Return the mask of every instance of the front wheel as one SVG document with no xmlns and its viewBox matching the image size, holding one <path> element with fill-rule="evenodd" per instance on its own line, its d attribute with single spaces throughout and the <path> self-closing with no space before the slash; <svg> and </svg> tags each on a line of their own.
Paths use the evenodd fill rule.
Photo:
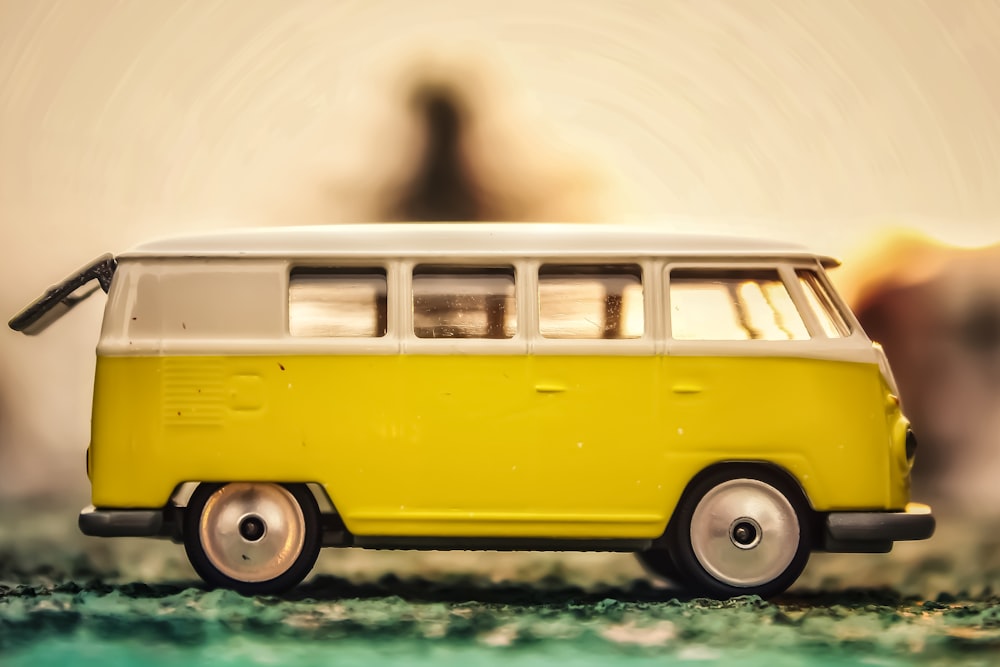
<svg viewBox="0 0 1000 667">
<path fill-rule="evenodd" d="M 274 594 L 290 590 L 305 578 L 315 563 L 321 545 L 319 511 L 315 499 L 305 486 L 264 483 L 201 484 L 192 496 L 187 508 L 184 525 L 185 550 L 194 569 L 210 586 L 228 588 L 246 595 Z"/>
<path fill-rule="evenodd" d="M 722 599 L 743 595 L 774 596 L 786 590 L 799 576 L 807 563 L 811 549 L 807 507 L 800 491 L 782 476 L 769 470 L 749 468 L 722 469 L 699 480 L 685 495 L 678 508 L 672 528 L 672 555 L 685 586 L 693 592 Z"/>
</svg>

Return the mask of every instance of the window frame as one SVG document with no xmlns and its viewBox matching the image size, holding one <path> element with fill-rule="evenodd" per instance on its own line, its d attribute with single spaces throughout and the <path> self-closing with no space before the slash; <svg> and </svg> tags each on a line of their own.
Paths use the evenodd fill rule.
<svg viewBox="0 0 1000 667">
<path fill-rule="evenodd" d="M 307 338 L 319 338 L 339 340 L 355 338 L 370 339 L 381 339 L 389 336 L 389 315 L 390 309 L 388 304 L 389 284 L 389 274 L 384 266 L 308 266 L 296 265 L 289 267 L 288 276 L 287 303 L 285 323 L 285 331 L 292 339 Z M 372 335 L 352 335 L 344 336 L 313 334 L 296 334 L 291 331 L 292 309 L 291 296 L 296 272 L 302 272 L 302 274 L 324 277 L 335 276 L 361 275 L 368 273 L 373 276 L 383 277 L 385 281 L 386 311 L 386 328 L 384 333 Z"/>
<path fill-rule="evenodd" d="M 529 269 L 531 297 L 530 350 L 533 355 L 569 355 L 590 356 L 611 355 L 634 356 L 654 356 L 659 350 L 658 311 L 659 290 L 653 277 L 657 275 L 655 259 L 644 257 L 632 259 L 612 258 L 596 255 L 592 256 L 543 257 L 531 260 Z M 636 338 L 546 338 L 540 332 L 539 303 L 540 269 L 544 266 L 561 266 L 569 267 L 590 266 L 611 266 L 638 267 L 643 297 L 643 334 Z"/>
<path fill-rule="evenodd" d="M 663 266 L 660 281 L 663 293 L 662 310 L 663 334 L 668 354 L 705 354 L 711 347 L 711 353 L 715 355 L 730 349 L 739 354 L 767 354 L 775 348 L 799 347 L 816 344 L 817 339 L 827 339 L 819 323 L 809 307 L 794 272 L 796 268 L 813 266 L 807 263 L 749 259 L 745 261 L 720 260 L 694 261 L 686 258 L 678 261 L 667 259 Z M 671 293 L 671 273 L 675 270 L 714 270 L 723 271 L 774 271 L 779 277 L 808 333 L 810 338 L 785 340 L 737 339 L 678 339 L 673 337 Z"/>
<path fill-rule="evenodd" d="M 318 259 L 290 260 L 285 263 L 284 284 L 282 299 L 282 342 L 285 348 L 320 354 L 396 354 L 400 351 L 398 307 L 399 296 L 398 281 L 398 263 L 389 259 L 367 258 L 362 259 L 333 257 Z M 364 270 L 382 270 L 386 274 L 386 335 L 375 337 L 364 336 L 348 337 L 320 336 L 300 336 L 290 334 L 290 296 L 292 271 L 298 270 L 321 271 L 325 269 L 349 271 L 353 269 Z"/>
<path fill-rule="evenodd" d="M 444 340 L 474 340 L 478 339 L 499 340 L 509 340 L 518 334 L 520 324 L 517 319 L 516 269 L 512 266 L 479 266 L 419 263 L 414 266 L 411 275 L 411 299 L 413 323 L 412 332 L 417 339 Z M 421 335 L 425 331 L 417 331 L 417 319 L 426 315 L 424 309 L 418 309 L 418 298 L 416 287 L 425 277 L 448 276 L 466 276 L 474 283 L 470 292 L 455 296 L 464 296 L 473 299 L 483 298 L 483 309 L 474 308 L 457 311 L 471 313 L 486 317 L 486 334 L 490 328 L 488 303 L 485 298 L 491 292 L 479 290 L 485 283 L 476 284 L 477 279 L 495 280 L 499 279 L 506 289 L 510 289 L 510 294 L 503 294 L 503 298 L 511 297 L 515 324 L 512 332 L 508 336 L 507 325 L 507 308 L 503 308 L 504 321 L 500 322 L 501 335 L 467 335 L 451 336 Z M 429 293 L 422 289 L 420 297 L 448 297 L 448 291 L 436 290 Z M 456 326 L 451 322 L 440 322 L 428 328 L 433 329 Z"/>
<path fill-rule="evenodd" d="M 429 256 L 417 258 L 402 259 L 395 262 L 398 269 L 399 291 L 400 296 L 396 304 L 396 314 L 400 327 L 400 344 L 402 354 L 465 355 L 477 354 L 490 355 L 523 355 L 528 353 L 525 318 L 524 263 L 515 258 L 500 256 L 485 256 L 472 259 Z M 456 267 L 469 270 L 480 269 L 513 269 L 515 310 L 517 318 L 517 329 L 511 338 L 419 338 L 415 331 L 413 278 L 415 269 L 422 266 L 445 267 Z"/>
</svg>

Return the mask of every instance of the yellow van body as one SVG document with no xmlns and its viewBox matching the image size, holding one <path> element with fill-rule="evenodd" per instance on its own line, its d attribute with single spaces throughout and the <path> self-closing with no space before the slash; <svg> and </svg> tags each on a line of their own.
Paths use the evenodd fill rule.
<svg viewBox="0 0 1000 667">
<path fill-rule="evenodd" d="M 323 516 L 323 544 L 397 547 L 613 549 L 671 556 L 647 561 L 659 575 L 695 572 L 714 594 L 779 591 L 798 575 L 808 550 L 887 551 L 895 540 L 928 538 L 934 529 L 929 509 L 910 503 L 909 475 L 916 444 L 883 352 L 869 340 L 824 275 L 837 261 L 792 245 L 727 237 L 673 235 L 655 229 L 597 225 L 389 224 L 233 231 L 155 242 L 94 264 L 29 306 L 10 326 L 32 334 L 57 306 L 70 307 L 72 292 L 95 276 L 109 294 L 97 355 L 91 442 L 86 459 L 94 506 L 81 513 L 80 526 L 87 535 L 166 535 L 185 542 L 197 571 L 209 580 L 250 592 L 280 590 L 296 583 L 312 565 L 307 553 L 295 575 L 272 569 L 242 581 L 238 566 L 216 576 L 213 564 L 232 544 L 213 541 L 219 529 L 212 505 L 228 487 L 244 495 L 236 547 L 264 548 L 253 493 L 265 493 L 279 528 L 290 522 L 311 535 L 314 511 Z M 355 292 L 376 285 L 367 322 L 355 331 L 299 325 L 301 313 L 339 316 L 322 289 L 343 284 Z M 712 534 L 698 535 L 698 497 L 738 507 L 742 487 L 757 500 Z M 732 532 L 721 548 L 757 561 L 750 579 L 722 574 L 705 554 L 719 530 Z M 771 572 L 759 532 L 781 529 L 786 573 Z M 321 296 L 301 307 L 297 275 Z M 596 310 L 574 293 L 597 285 Z M 210 523 L 185 510 L 193 491 L 197 509 Z M 714 306 L 726 321 L 717 328 L 708 313 Z"/>
<path fill-rule="evenodd" d="M 95 507 L 164 508 L 180 483 L 195 481 L 315 482 L 321 484 L 349 530 L 356 535 L 594 538 L 654 538 L 662 534 L 682 491 L 697 472 L 723 460 L 768 461 L 793 474 L 815 510 L 902 510 L 910 499 L 904 441 L 907 424 L 877 365 L 776 357 L 740 358 L 645 356 L 342 356 L 285 354 L 257 356 L 98 357 L 90 465 Z M 540 393 L 535 387 L 557 378 L 573 391 Z"/>
</svg>

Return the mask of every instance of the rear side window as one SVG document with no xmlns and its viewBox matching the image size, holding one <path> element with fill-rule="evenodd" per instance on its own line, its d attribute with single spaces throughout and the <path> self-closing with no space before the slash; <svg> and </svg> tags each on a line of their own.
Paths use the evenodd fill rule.
<svg viewBox="0 0 1000 667">
<path fill-rule="evenodd" d="M 357 267 L 341 268 L 319 268 L 309 267 L 292 269 L 289 282 L 289 332 L 292 336 L 348 338 L 353 337 L 381 337 L 387 334 L 387 282 L 385 269 Z"/>
<path fill-rule="evenodd" d="M 797 340 L 810 338 L 807 329 L 776 269 L 682 269 L 673 269 L 669 275 L 670 321 L 673 338 L 681 340 Z"/>
<path fill-rule="evenodd" d="M 644 328 L 643 289 L 641 268 L 637 265 L 544 265 L 539 269 L 538 282 L 539 314 L 539 331 L 544 338 L 563 339 L 632 339 L 642 337 Z"/>
<path fill-rule="evenodd" d="M 515 272 L 513 267 L 478 267 L 419 265 L 413 271 L 413 309 L 414 335 L 419 338 L 442 339 L 511 339 L 517 333 L 517 317 L 515 295 Z"/>
</svg>

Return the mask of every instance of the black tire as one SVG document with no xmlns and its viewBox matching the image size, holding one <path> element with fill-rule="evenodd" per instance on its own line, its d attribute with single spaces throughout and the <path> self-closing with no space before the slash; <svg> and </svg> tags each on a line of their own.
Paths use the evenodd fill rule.
<svg viewBox="0 0 1000 667">
<path fill-rule="evenodd" d="M 186 553 L 193 568 L 210 587 L 228 588 L 245 595 L 266 595 L 283 593 L 293 588 L 305 578 L 313 568 L 321 546 L 321 530 L 320 513 L 315 499 L 305 485 L 286 485 L 259 483 L 232 483 L 228 484 L 201 484 L 193 493 L 185 513 L 183 533 Z"/>
<path fill-rule="evenodd" d="M 665 579 L 681 587 L 683 583 L 680 573 L 669 551 L 665 549 L 654 549 L 652 550 L 642 551 L 635 554 L 638 561 L 648 573 L 658 578 Z"/>
<path fill-rule="evenodd" d="M 809 558 L 811 549 L 811 528 L 809 508 L 800 490 L 781 473 L 757 466 L 733 466 L 715 470 L 697 480 L 685 493 L 672 520 L 669 538 L 673 559 L 685 588 L 695 594 L 718 599 L 726 599 L 743 595 L 757 595 L 767 598 L 784 592 L 801 574 Z"/>
</svg>

